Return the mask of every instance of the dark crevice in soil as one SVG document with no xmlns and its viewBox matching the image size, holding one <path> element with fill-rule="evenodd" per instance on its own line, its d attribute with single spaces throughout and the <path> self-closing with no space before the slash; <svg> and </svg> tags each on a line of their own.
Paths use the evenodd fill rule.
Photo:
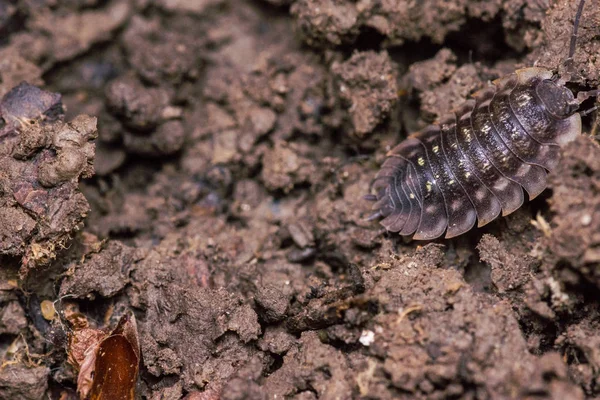
<svg viewBox="0 0 600 400">
<path fill-rule="evenodd" d="M 505 41 L 504 38 L 505 33 L 500 16 L 482 25 L 480 20 L 469 18 L 459 31 L 450 33 L 446 38 L 445 46 L 451 48 L 458 58 L 458 65 L 466 64 L 476 62 L 491 66 L 502 60 L 519 59 L 524 55 L 512 49 Z"/>
</svg>

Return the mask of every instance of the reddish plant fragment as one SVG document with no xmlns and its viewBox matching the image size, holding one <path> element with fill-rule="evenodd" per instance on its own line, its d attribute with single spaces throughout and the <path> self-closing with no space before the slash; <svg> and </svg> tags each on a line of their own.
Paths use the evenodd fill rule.
<svg viewBox="0 0 600 400">
<path fill-rule="evenodd" d="M 69 360 L 73 365 L 79 368 L 79 373 L 77 383 L 77 389 L 80 399 L 91 400 L 133 400 L 135 396 L 135 388 L 139 370 L 140 352 L 136 321 L 133 314 L 125 314 L 120 320 L 116 328 L 108 334 L 96 329 L 87 328 L 87 326 L 75 331 L 71 340 Z M 85 346 L 85 351 L 80 347 Z"/>
</svg>

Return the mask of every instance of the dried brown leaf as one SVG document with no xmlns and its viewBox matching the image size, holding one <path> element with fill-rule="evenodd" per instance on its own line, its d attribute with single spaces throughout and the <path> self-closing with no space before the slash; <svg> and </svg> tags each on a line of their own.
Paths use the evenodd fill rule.
<svg viewBox="0 0 600 400">
<path fill-rule="evenodd" d="M 136 321 L 133 314 L 125 314 L 120 320 L 115 329 L 108 334 L 98 329 L 86 328 L 74 331 L 70 342 L 69 355 L 69 362 L 79 369 L 77 384 L 77 392 L 81 400 L 133 400 L 135 396 L 135 388 L 139 370 L 140 350 Z"/>
</svg>

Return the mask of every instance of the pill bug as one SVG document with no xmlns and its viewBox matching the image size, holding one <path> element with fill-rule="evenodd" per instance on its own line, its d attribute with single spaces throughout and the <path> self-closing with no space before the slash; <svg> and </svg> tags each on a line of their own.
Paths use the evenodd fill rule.
<svg viewBox="0 0 600 400">
<path fill-rule="evenodd" d="M 371 184 L 371 193 L 364 198 L 374 202 L 373 213 L 368 220 L 381 219 L 379 223 L 389 231 L 418 240 L 432 240 L 445 234 L 446 239 L 466 233 L 476 225 L 480 228 L 501 215 L 506 216 L 519 208 L 525 200 L 523 188 L 532 200 L 546 188 L 546 176 L 558 163 L 560 147 L 582 133 L 581 117 L 597 108 L 578 113 L 580 104 L 589 97 L 598 96 L 599 90 L 580 92 L 576 96 L 564 85 L 572 78 L 569 70 L 561 77 L 548 69 L 533 67 L 522 69 L 494 81 L 493 85 L 476 93 L 450 116 L 412 135 L 388 152 L 386 160 Z M 585 0 L 581 0 L 575 17 L 566 67 L 572 66 L 572 58 L 575 52 L 578 26 Z"/>
</svg>

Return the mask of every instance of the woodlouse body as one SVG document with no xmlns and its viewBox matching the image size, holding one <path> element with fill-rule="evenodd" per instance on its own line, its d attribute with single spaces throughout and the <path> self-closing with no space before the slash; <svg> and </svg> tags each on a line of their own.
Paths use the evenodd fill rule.
<svg viewBox="0 0 600 400">
<path fill-rule="evenodd" d="M 483 226 L 499 216 L 510 214 L 524 203 L 524 189 L 532 200 L 546 188 L 546 171 L 555 168 L 559 155 L 559 146 L 575 138 L 581 131 L 581 118 L 577 111 L 579 102 L 564 84 L 553 79 L 552 71 L 540 68 L 526 68 L 494 81 L 494 85 L 477 93 L 457 110 L 454 115 L 408 138 L 389 152 L 388 157 L 373 182 L 376 217 L 384 217 L 381 223 L 387 230 L 419 240 L 435 239 L 446 232 L 445 238 L 455 237 L 470 230 L 474 225 Z"/>
<path fill-rule="evenodd" d="M 576 47 L 577 31 L 585 0 L 580 0 L 575 17 L 568 55 L 564 64 L 567 72 L 561 78 L 548 69 L 533 67 L 519 70 L 495 81 L 494 85 L 478 92 L 452 115 L 410 137 L 390 151 L 387 158 L 372 184 L 375 194 L 366 195 L 367 199 L 375 202 L 373 208 L 376 212 L 369 219 L 383 218 L 380 222 L 387 230 L 419 240 L 432 240 L 444 234 L 447 239 L 469 231 L 474 225 L 483 226 L 499 216 L 510 214 L 522 205 L 525 198 L 523 189 L 532 200 L 546 188 L 546 174 L 557 165 L 560 147 L 582 133 L 581 115 L 587 115 L 597 107 L 578 113 L 579 106 L 586 98 L 600 95 L 600 89 L 579 92 L 576 97 L 565 85 L 574 73 L 572 62 Z"/>
</svg>

